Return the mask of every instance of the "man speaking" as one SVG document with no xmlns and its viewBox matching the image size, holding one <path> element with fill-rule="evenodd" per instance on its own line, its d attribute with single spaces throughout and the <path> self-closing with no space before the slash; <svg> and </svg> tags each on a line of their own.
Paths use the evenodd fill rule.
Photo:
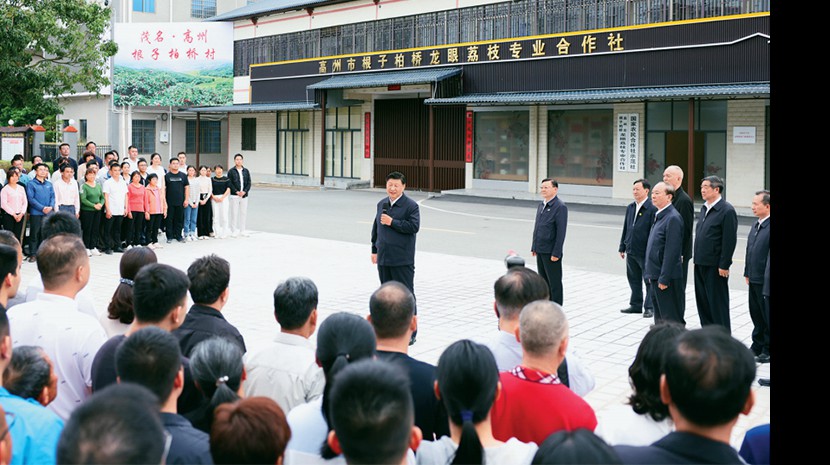
<svg viewBox="0 0 830 465">
<path fill-rule="evenodd" d="M 372 263 L 377 264 L 381 284 L 393 280 L 402 283 L 414 294 L 414 264 L 416 237 L 420 224 L 420 216 L 418 203 L 403 194 L 406 187 L 406 177 L 402 173 L 395 171 L 386 175 L 386 190 L 389 196 L 378 203 L 375 220 L 373 224 L 371 240 L 372 246 Z"/>
</svg>

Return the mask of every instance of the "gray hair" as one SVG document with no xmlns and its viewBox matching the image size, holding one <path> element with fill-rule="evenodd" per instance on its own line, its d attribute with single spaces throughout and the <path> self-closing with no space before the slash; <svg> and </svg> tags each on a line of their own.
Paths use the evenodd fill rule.
<svg viewBox="0 0 830 465">
<path fill-rule="evenodd" d="M 520 337 L 523 350 L 531 355 L 546 355 L 555 352 L 568 335 L 568 324 L 562 307 L 553 301 L 545 300 L 538 300 L 528 304 L 522 309 L 519 320 Z"/>
</svg>

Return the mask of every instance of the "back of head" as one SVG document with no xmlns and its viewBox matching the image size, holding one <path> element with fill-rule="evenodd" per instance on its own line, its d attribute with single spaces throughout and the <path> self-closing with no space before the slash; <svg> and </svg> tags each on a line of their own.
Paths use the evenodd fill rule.
<svg viewBox="0 0 830 465">
<path fill-rule="evenodd" d="M 115 358 L 116 372 L 121 382 L 132 382 L 145 387 L 155 394 L 161 404 L 165 404 L 173 389 L 175 379 L 182 365 L 181 354 L 177 338 L 169 332 L 154 326 L 148 326 L 137 331 L 121 342 L 116 351 Z"/>
<path fill-rule="evenodd" d="M 243 353 L 238 344 L 225 338 L 216 336 L 200 342 L 192 349 L 190 356 L 190 369 L 195 382 L 205 397 L 209 400 L 212 410 L 220 404 L 228 402 L 234 402 L 239 399 L 238 392 L 242 382 L 243 370 Z"/>
<path fill-rule="evenodd" d="M 5 278 L 10 274 L 17 277 L 18 272 L 18 268 L 20 264 L 19 260 L 19 256 L 17 248 L 4 244 L 0 244 L 0 286 L 4 285 Z"/>
<path fill-rule="evenodd" d="M 196 260 L 188 267 L 187 276 L 190 280 L 190 289 L 191 297 L 194 303 L 206 305 L 216 302 L 224 291 L 228 288 L 230 277 L 230 266 L 228 261 L 214 254 L 211 254 L 200 258 Z"/>
<path fill-rule="evenodd" d="M 647 414 L 655 421 L 661 421 L 669 416 L 668 407 L 662 402 L 660 394 L 660 380 L 663 370 L 666 355 L 676 343 L 677 338 L 686 331 L 685 327 L 677 323 L 671 322 L 662 322 L 652 326 L 641 342 L 634 360 L 630 366 L 628 372 L 633 391 L 628 401 L 635 412 L 642 415 Z"/>
<path fill-rule="evenodd" d="M 723 327 L 712 325 L 683 333 L 667 355 L 665 363 L 665 376 L 672 403 L 683 417 L 691 423 L 704 427 L 724 425 L 735 419 L 745 407 L 756 372 L 756 366 L 752 352 L 743 344 L 734 338 Z"/>
<path fill-rule="evenodd" d="M 559 348 L 562 342 L 568 335 L 568 323 L 561 306 L 554 302 L 547 300 L 539 300 L 526 305 L 521 311 L 519 324 L 520 338 L 523 352 L 537 356 L 552 354 Z"/>
<path fill-rule="evenodd" d="M 334 377 L 349 364 L 365 358 L 372 358 L 376 352 L 376 338 L 371 324 L 366 320 L 356 315 L 344 312 L 338 312 L 325 319 L 318 330 L 316 356 L 324 372 L 326 381 L 322 404 L 322 410 L 330 431 L 333 427 L 327 413 L 330 401 L 330 392 Z M 329 459 L 336 455 L 324 440 L 321 452 L 322 458 Z"/>
<path fill-rule="evenodd" d="M 283 411 L 275 401 L 266 397 L 249 397 L 234 403 L 221 404 L 216 408 L 211 429 L 210 442 L 211 454 L 215 464 L 275 464 L 284 454 L 287 444 L 291 437 L 291 431 Z"/>
<path fill-rule="evenodd" d="M 79 236 L 71 234 L 58 234 L 50 237 L 41 244 L 37 252 L 37 266 L 46 290 L 53 289 L 62 285 L 71 280 L 78 267 L 88 264 L 88 257 L 85 246 Z"/>
<path fill-rule="evenodd" d="M 440 356 L 436 370 L 436 378 L 442 402 L 452 423 L 462 426 L 462 434 L 453 464 L 472 463 L 483 463 L 483 450 L 474 425 L 486 419 L 495 400 L 498 382 L 498 369 L 492 352 L 485 346 L 466 340 L 459 340 L 448 347 Z"/>
<path fill-rule="evenodd" d="M 42 238 L 45 239 L 58 234 L 71 234 L 80 237 L 82 236 L 82 232 L 80 220 L 70 213 L 63 211 L 56 211 L 51 214 L 46 216 L 43 221 L 41 231 Z"/>
<path fill-rule="evenodd" d="M 351 464 L 383 464 L 400 463 L 407 451 L 414 422 L 414 408 L 407 374 L 398 367 L 383 361 L 367 359 L 348 365 L 337 377 L 331 390 L 331 401 L 329 409 L 329 416 L 346 461 Z"/>
<path fill-rule="evenodd" d="M 138 321 L 145 323 L 159 323 L 176 308 L 185 303 L 188 288 L 190 282 L 187 276 L 180 270 L 169 265 L 158 263 L 152 263 L 146 265 L 139 270 L 135 277 L 133 288 L 133 301 L 135 317 Z"/>
<path fill-rule="evenodd" d="M 318 291 L 313 281 L 304 277 L 290 277 L 277 286 L 273 295 L 275 317 L 283 330 L 293 330 L 302 327 L 308 320 L 312 312 L 318 306 Z"/>
<path fill-rule="evenodd" d="M 135 278 L 140 268 L 147 264 L 153 263 L 157 263 L 157 257 L 154 251 L 148 247 L 134 247 L 123 254 L 120 261 L 120 278 L 119 283 L 108 306 L 108 319 L 118 320 L 124 324 L 130 324 L 134 319 L 133 287 Z"/>
<path fill-rule="evenodd" d="M 495 282 L 494 287 L 496 305 L 501 317 L 510 320 L 516 319 L 524 306 L 536 300 L 549 300 L 549 287 L 543 278 L 537 273 L 529 268 L 516 266 L 511 268 Z"/>
<path fill-rule="evenodd" d="M 371 323 L 378 338 L 383 339 L 397 338 L 406 334 L 410 326 L 415 310 L 415 298 L 407 287 L 397 281 L 390 281 L 385 283 L 371 295 L 369 306 L 371 318 Z"/>
<path fill-rule="evenodd" d="M 2 375 L 3 387 L 13 394 L 25 399 L 33 399 L 38 400 L 45 387 L 49 386 L 51 374 L 51 369 L 42 349 L 36 346 L 19 346 L 14 348 L 10 362 Z M 5 315 L 0 316 L 0 326 Z"/>
<path fill-rule="evenodd" d="M 21 247 L 20 243 L 12 231 L 2 229 L 0 232 L 0 244 L 6 245 L 15 248 Z"/>
<path fill-rule="evenodd" d="M 621 460 L 614 449 L 601 438 L 588 429 L 581 428 L 573 431 L 559 431 L 548 436 L 539 447 L 532 461 L 532 465 L 559 465 L 580 464 L 585 465 L 622 464 Z"/>
<path fill-rule="evenodd" d="M 165 434 L 158 411 L 156 397 L 145 388 L 134 384 L 125 383 L 111 385 L 97 392 L 73 411 L 60 436 L 57 447 L 57 463 L 64 464 L 154 464 L 163 463 L 165 446 Z"/>
</svg>

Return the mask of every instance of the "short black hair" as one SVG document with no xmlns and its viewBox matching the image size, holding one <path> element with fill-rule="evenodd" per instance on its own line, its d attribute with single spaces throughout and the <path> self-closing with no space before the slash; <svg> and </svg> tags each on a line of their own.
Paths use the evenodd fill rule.
<svg viewBox="0 0 830 465">
<path fill-rule="evenodd" d="M 715 175 L 711 175 L 703 178 L 701 182 L 708 181 L 712 189 L 716 189 L 722 196 L 724 194 L 725 186 L 723 179 Z"/>
<path fill-rule="evenodd" d="M 299 328 L 304 325 L 309 318 L 313 310 L 317 308 L 318 302 L 318 289 L 311 279 L 303 277 L 290 277 L 278 285 L 273 293 L 274 313 L 276 318 L 282 329 L 291 330 Z"/>
<path fill-rule="evenodd" d="M 494 283 L 495 302 L 500 315 L 509 320 L 518 319 L 520 312 L 525 305 L 538 300 L 549 300 L 550 289 L 545 280 L 538 273 L 531 269 L 523 266 L 516 266 L 511 268 Z"/>
<path fill-rule="evenodd" d="M 17 238 L 12 231 L 7 230 L 3 229 L 0 229 L 0 244 L 8 245 L 14 248 L 22 247 L 21 246 L 20 242 Z"/>
<path fill-rule="evenodd" d="M 9 274 L 16 276 L 19 263 L 18 262 L 19 255 L 17 249 L 11 246 L 4 244 L 0 244 L 0 280 L 2 280 Z"/>
<path fill-rule="evenodd" d="M 556 179 L 550 178 L 544 178 L 540 183 L 540 185 L 546 182 L 551 182 L 552 186 L 557 188 L 559 187 L 558 182 Z"/>
<path fill-rule="evenodd" d="M 398 281 L 388 281 L 375 291 L 370 298 L 369 306 L 371 318 L 371 323 L 378 338 L 383 339 L 400 337 L 405 334 L 410 326 L 415 310 L 415 298 L 409 289 Z"/>
<path fill-rule="evenodd" d="M 177 338 L 167 331 L 155 326 L 148 326 L 137 331 L 121 342 L 117 348 L 115 356 L 115 362 L 116 372 L 121 382 L 133 382 L 148 388 L 158 399 L 160 404 L 164 404 L 170 396 L 174 386 L 175 379 L 182 366 L 181 352 Z"/>
<path fill-rule="evenodd" d="M 17 154 L 13 156 L 11 161 L 13 162 L 19 160 L 23 161 L 24 159 L 23 155 L 21 154 Z"/>
<path fill-rule="evenodd" d="M 730 335 L 726 329 L 718 325 L 711 325 L 683 333 L 665 357 L 665 377 L 672 401 L 680 413 L 691 423 L 705 427 L 710 427 L 726 424 L 736 418 L 744 408 L 756 375 L 756 364 L 751 350 Z"/>
<path fill-rule="evenodd" d="M 133 145 L 129 145 L 131 146 L 128 146 L 128 152 L 132 149 L 134 148 L 137 149 L 137 147 Z"/>
<path fill-rule="evenodd" d="M 19 346 L 14 348 L 10 362 L 2 375 L 3 385 L 11 394 L 16 395 L 24 399 L 38 399 L 44 387 L 49 386 L 51 370 L 49 364 L 44 356 L 45 354 L 42 348 L 37 346 Z"/>
<path fill-rule="evenodd" d="M 37 251 L 37 267 L 42 279 L 45 289 L 51 289 L 60 285 L 74 273 L 77 268 L 83 264 L 85 259 L 88 264 L 87 251 L 80 237 L 76 235 L 63 233 L 50 236 L 41 243 Z"/>
<path fill-rule="evenodd" d="M 600 464 L 623 464 L 614 448 L 589 429 L 581 428 L 571 431 L 563 430 L 550 434 L 540 445 L 532 460 L 531 465 L 547 465 Z"/>
<path fill-rule="evenodd" d="M 43 220 L 41 230 L 41 235 L 44 240 L 52 236 L 59 234 L 68 234 L 82 237 L 82 230 L 80 220 L 70 213 L 63 211 L 55 211 L 51 214 L 47 215 Z"/>
<path fill-rule="evenodd" d="M 59 149 L 63 147 L 64 146 L 70 147 L 70 144 L 65 142 L 64 142 L 60 144 L 59 145 Z"/>
<path fill-rule="evenodd" d="M 643 187 L 643 189 L 647 190 L 651 190 L 651 185 L 649 181 L 645 178 L 641 178 L 634 181 L 632 185 L 636 185 L 637 183 L 641 183 Z"/>
<path fill-rule="evenodd" d="M 244 156 L 240 153 L 236 153 L 234 156 L 234 160 L 236 160 L 236 158 L 240 158 L 244 159 Z"/>
<path fill-rule="evenodd" d="M 761 195 L 762 197 L 761 201 L 763 205 L 770 205 L 770 192 L 771 191 L 763 189 L 765 190 L 760 190 L 755 192 L 755 195 Z"/>
<path fill-rule="evenodd" d="M 394 171 L 389 173 L 386 177 L 387 181 L 391 179 L 393 179 L 400 180 L 403 185 L 406 185 L 406 177 L 403 173 L 396 171 Z"/>
<path fill-rule="evenodd" d="M 385 361 L 366 359 L 351 364 L 343 369 L 334 380 L 328 414 L 347 462 L 351 464 L 375 464 L 398 463 L 406 455 L 414 422 L 414 408 L 407 375 L 401 368 Z"/>
<path fill-rule="evenodd" d="M 97 145 L 94 141 L 89 140 L 91 141 L 89 141 L 85 144 L 85 148 L 88 148 L 90 144 L 98 146 Z"/>
<path fill-rule="evenodd" d="M 165 432 L 161 421 L 156 396 L 144 387 L 129 382 L 111 385 L 95 393 L 73 411 L 61 433 L 57 446 L 57 463 L 64 464 L 139 464 L 162 463 L 165 447 Z"/>
<path fill-rule="evenodd" d="M 136 275 L 133 287 L 133 298 L 135 317 L 138 321 L 146 323 L 156 323 L 161 321 L 186 299 L 188 287 L 190 283 L 188 277 L 180 270 L 169 265 L 160 263 L 150 263 L 141 268 Z"/>
<path fill-rule="evenodd" d="M 230 277 L 230 265 L 228 261 L 214 254 L 211 254 L 197 259 L 188 267 L 187 274 L 190 281 L 190 292 L 193 302 L 197 304 L 211 304 L 217 301 L 222 293 L 228 288 Z"/>
</svg>

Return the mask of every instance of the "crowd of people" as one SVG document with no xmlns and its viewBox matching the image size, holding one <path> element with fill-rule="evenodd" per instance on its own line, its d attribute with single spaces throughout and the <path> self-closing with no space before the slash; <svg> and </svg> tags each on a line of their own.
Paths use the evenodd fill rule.
<svg viewBox="0 0 830 465">
<path fill-rule="evenodd" d="M 80 161 L 70 156 L 70 145 L 65 143 L 59 146 L 59 156 L 49 165 L 39 156 L 33 156 L 30 170 L 25 170 L 23 155 L 14 155 L 10 168 L 4 172 L 5 181 L 0 194 L 0 227 L 12 232 L 22 244 L 28 262 L 34 262 L 43 237 L 41 227 L 44 218 L 55 211 L 69 212 L 81 221 L 84 243 L 89 256 L 124 252 L 134 247 L 163 248 L 163 243 L 184 242 L 215 238 L 246 236 L 247 201 L 251 186 L 250 172 L 244 165 L 244 155 L 236 154 L 233 158 L 233 166 L 226 172 L 221 163 L 212 167 L 188 165 L 186 152 L 181 152 L 164 167 L 160 153 L 153 153 L 148 160 L 139 156 L 137 147 L 130 146 L 123 161 L 116 150 L 107 151 L 102 159 L 97 157 L 95 142 L 88 142 Z"/>
<path fill-rule="evenodd" d="M 243 335 L 222 315 L 229 293 L 231 271 L 228 261 L 214 254 L 196 258 L 185 271 L 158 261 L 152 248 L 136 247 L 122 255 L 121 277 L 106 316 L 119 324 L 104 328 L 99 319 L 81 310 L 82 294 L 90 279 L 90 263 L 78 218 L 67 211 L 46 216 L 36 260 L 41 288 L 34 300 L 13 305 L 8 301 L 21 292 L 22 247 L 12 231 L 0 231 L 0 364 L 3 374 L 0 392 L 1 463 L 351 463 L 447 464 L 452 463 L 742 463 L 742 457 L 764 464 L 763 431 L 746 436 L 755 439 L 742 456 L 729 445 L 731 432 L 739 416 L 753 409 L 756 367 L 752 351 L 716 324 L 692 331 L 672 322 L 657 323 L 647 333 L 629 370 L 632 392 L 627 405 L 601 416 L 581 397 L 593 388 L 593 377 L 570 351 L 569 325 L 562 306 L 550 300 L 548 283 L 535 270 L 513 265 L 493 285 L 494 305 L 501 329 L 511 328 L 516 345 L 508 344 L 501 334 L 486 344 L 460 339 L 445 349 L 435 366 L 408 356 L 409 341 L 418 324 L 414 294 L 399 281 L 386 281 L 368 297 L 366 317 L 344 312 L 334 313 L 318 324 L 318 288 L 309 278 L 291 277 L 279 283 L 273 294 L 274 342 L 249 353 Z"/>
</svg>

